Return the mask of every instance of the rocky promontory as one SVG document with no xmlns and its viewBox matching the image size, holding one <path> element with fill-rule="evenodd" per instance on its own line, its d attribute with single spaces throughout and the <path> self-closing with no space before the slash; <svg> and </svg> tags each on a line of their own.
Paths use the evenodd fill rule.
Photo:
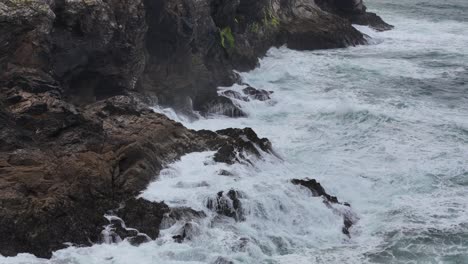
<svg viewBox="0 0 468 264">
<path fill-rule="evenodd" d="M 244 71 L 254 68 L 270 47 L 285 45 L 296 50 L 334 48 L 365 44 L 364 36 L 352 27 L 351 23 L 368 24 L 381 31 L 392 28 L 374 14 L 367 13 L 362 1 L 314 0 L 23 0 L 0 0 L 0 255 L 11 256 L 27 251 L 41 257 L 50 257 L 53 251 L 66 247 L 68 242 L 81 247 L 101 242 L 103 227 L 109 223 L 103 215 L 114 211 L 130 227 L 154 226 L 147 230 L 139 230 L 152 239 L 157 238 L 162 217 L 170 210 L 164 203 L 153 203 L 135 198 L 159 173 L 164 166 L 190 152 L 210 150 L 217 151 L 216 158 L 227 163 L 238 162 L 231 153 L 240 151 L 260 155 L 255 145 L 266 151 L 272 151 L 268 139 L 260 139 L 253 130 L 193 131 L 151 110 L 149 106 L 158 104 L 172 107 L 181 112 L 215 113 L 242 116 L 231 102 L 217 93 L 217 86 L 228 86 L 240 80 L 234 70 Z M 227 112 L 217 112 L 219 103 L 234 110 Z M 143 223 L 140 215 L 143 211 L 147 213 Z"/>
</svg>

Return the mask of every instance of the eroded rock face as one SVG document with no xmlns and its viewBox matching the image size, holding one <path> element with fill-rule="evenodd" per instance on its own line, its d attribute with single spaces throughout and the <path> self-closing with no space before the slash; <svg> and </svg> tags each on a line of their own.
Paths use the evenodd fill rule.
<svg viewBox="0 0 468 264">
<path fill-rule="evenodd" d="M 24 1 L 4 0 L 0 5 L 0 68 L 5 75 L 24 74 L 47 75 L 58 83 L 70 100 L 76 104 L 86 104 L 134 90 L 157 97 L 160 104 L 169 105 L 179 109 L 191 108 L 202 111 L 217 98 L 216 87 L 229 86 L 240 78 L 232 70 L 250 70 L 258 64 L 258 57 L 263 56 L 270 47 L 286 44 L 291 48 L 300 49 L 335 48 L 365 43 L 363 36 L 348 23 L 379 24 L 377 16 L 364 12 L 365 8 L 361 0 L 351 8 L 342 1 L 319 1 L 318 5 L 311 1 L 301 0 L 249 1 L 203 0 L 199 1 L 171 0 L 152 1 L 148 0 L 72 1 L 68 0 L 46 1 Z M 324 11 L 332 11 L 345 19 Z"/>
<path fill-rule="evenodd" d="M 220 215 L 223 215 L 235 219 L 235 221 L 244 221 L 245 219 L 242 203 L 239 198 L 242 198 L 242 194 L 238 191 L 234 190 L 231 190 L 226 193 L 221 191 L 213 198 L 208 200 L 207 204 L 207 208 L 216 212 Z"/>
</svg>

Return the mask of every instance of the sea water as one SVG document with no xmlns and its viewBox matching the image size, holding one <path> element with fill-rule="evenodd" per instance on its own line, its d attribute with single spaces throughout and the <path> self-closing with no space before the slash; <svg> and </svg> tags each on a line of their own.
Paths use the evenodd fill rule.
<svg viewBox="0 0 468 264">
<path fill-rule="evenodd" d="M 271 49 L 255 71 L 240 74 L 246 84 L 273 92 L 271 101 L 235 101 L 250 116 L 237 119 L 214 116 L 193 121 L 178 115 L 170 109 L 154 108 L 191 128 L 215 130 L 230 127 L 252 127 L 259 135 L 270 139 L 277 155 L 264 154 L 263 159 L 255 159 L 254 165 L 244 164 L 229 165 L 212 162 L 213 152 L 191 153 L 164 169 L 159 177 L 140 196 L 151 201 L 164 201 L 172 207 L 188 207 L 205 212 L 206 218 L 193 221 L 189 239 L 177 244 L 172 238 L 186 222 L 165 226 L 157 240 L 135 248 L 127 243 L 95 245 L 89 248 L 69 248 L 55 252 L 52 260 L 41 260 L 25 253 L 13 258 L 0 258 L 0 263 L 114 263 L 224 263 L 270 263 L 274 264 L 349 263 L 436 263 L 468 264 L 468 2 L 462 0 L 440 1 L 408 0 L 404 1 L 368 0 L 367 5 L 396 27 L 391 31 L 377 33 L 366 27 L 355 26 L 368 35 L 370 45 L 331 50 L 298 52 L 285 48 Z M 343 221 L 342 217 L 305 189 L 291 184 L 291 179 L 316 178 L 329 193 L 350 204 L 356 222 L 349 237 L 341 232 Z M 235 190 L 239 192 L 245 219 L 240 221 L 220 216 L 207 208 L 206 203 L 221 191 Z M 241 91 L 244 85 L 219 88 Z M 219 175 L 222 170 L 231 172 L 229 176 Z"/>
</svg>

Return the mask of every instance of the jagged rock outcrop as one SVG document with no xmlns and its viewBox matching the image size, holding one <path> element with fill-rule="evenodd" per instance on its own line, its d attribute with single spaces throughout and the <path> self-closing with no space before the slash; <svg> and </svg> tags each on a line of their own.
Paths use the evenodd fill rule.
<svg viewBox="0 0 468 264">
<path fill-rule="evenodd" d="M 273 92 L 272 91 L 268 91 L 261 89 L 257 89 L 250 86 L 245 87 L 247 88 L 242 89 L 242 93 L 237 91 L 229 90 L 222 91 L 221 94 L 222 95 L 226 97 L 235 99 L 245 101 L 247 102 L 251 100 L 266 101 L 271 99 L 270 96 Z"/>
<path fill-rule="evenodd" d="M 168 210 L 167 206 L 133 199 L 159 172 L 164 165 L 187 153 L 195 151 L 216 150 L 227 144 L 235 144 L 239 139 L 211 132 L 189 130 L 179 124 L 151 111 L 133 97 L 117 96 L 80 108 L 61 100 L 60 92 L 54 89 L 35 93 L 22 89 L 18 84 L 11 88 L 2 87 L 0 96 L 2 121 L 0 131 L 1 150 L 0 157 L 0 253 L 7 256 L 22 252 L 30 252 L 42 257 L 49 257 L 52 251 L 65 247 L 64 242 L 71 242 L 77 245 L 89 245 L 93 242 L 99 242 L 102 228 L 107 223 L 103 215 L 111 209 L 124 207 L 115 214 L 122 218 L 128 227 L 134 228 L 154 239 L 157 235 L 163 216 Z"/>
<path fill-rule="evenodd" d="M 361 25 L 367 25 L 378 31 L 383 31 L 390 30 L 394 27 L 388 24 L 380 17 L 376 14 L 371 12 L 367 12 L 367 8 L 364 4 L 363 0 L 315 0 L 316 3 L 324 10 L 338 15 L 339 16 L 349 20 L 351 23 Z"/>
<path fill-rule="evenodd" d="M 293 179 L 291 182 L 296 185 L 302 186 L 306 188 L 311 192 L 313 196 L 318 197 L 322 197 L 326 206 L 331 209 L 335 213 L 343 217 L 343 223 L 342 232 L 350 238 L 350 229 L 355 223 L 359 219 L 355 215 L 350 209 L 350 203 L 342 203 L 338 201 L 337 197 L 329 195 L 322 186 L 321 184 L 314 179 L 305 179 L 301 180 L 299 179 Z"/>
<path fill-rule="evenodd" d="M 216 132 L 220 135 L 225 136 L 226 141 L 214 155 L 214 160 L 217 162 L 221 162 L 229 164 L 233 164 L 237 162 L 243 162 L 252 163 L 252 160 L 246 155 L 250 155 L 256 158 L 261 158 L 261 151 L 273 154 L 273 151 L 271 143 L 267 138 L 259 138 L 255 132 L 250 128 L 239 129 L 229 128 L 230 129 L 219 130 Z"/>
<path fill-rule="evenodd" d="M 98 1 L 44 0 L 21 1 L 3 0 L 0 4 L 0 67 L 3 80 L 24 74 L 36 75 L 39 80 L 51 78 L 63 89 L 69 101 L 79 104 L 87 104 L 101 99 L 135 90 L 158 98 L 159 103 L 173 106 L 179 109 L 189 109 L 204 110 L 209 109 L 206 105 L 217 99 L 216 87 L 230 85 L 239 78 L 232 69 L 242 70 L 253 69 L 269 47 L 285 44 L 296 49 L 336 48 L 365 43 L 363 36 L 351 26 L 348 19 L 373 24 L 374 16 L 366 13 L 362 2 L 355 8 L 343 8 L 343 1 L 331 1 L 293 0 L 262 0 L 258 1 L 244 0 L 202 0 L 198 1 L 184 0 L 139 0 L 135 1 L 121 0 Z"/>
<path fill-rule="evenodd" d="M 252 69 L 271 46 L 286 44 L 297 49 L 334 48 L 365 43 L 363 36 L 349 24 L 349 19 L 332 14 L 310 0 L 196 0 L 85 0 L 0 0 L 0 254 L 10 256 L 22 252 L 29 252 L 42 257 L 50 257 L 52 251 L 65 247 L 66 241 L 82 246 L 101 241 L 102 227 L 110 223 L 102 216 L 112 210 L 130 227 L 135 227 L 152 239 L 156 237 L 165 214 L 170 210 L 166 205 L 133 199 L 159 172 L 163 166 L 192 151 L 217 150 L 216 160 L 228 163 L 250 161 L 249 156 L 259 157 L 260 151 L 271 152 L 269 140 L 259 138 L 251 129 L 231 129 L 215 132 L 190 130 L 148 109 L 142 101 L 155 97 L 162 104 L 182 109 L 207 111 L 230 103 L 223 97 L 218 97 L 216 87 L 233 83 L 239 79 L 232 69 L 243 70 Z M 223 114 L 242 117 L 241 109 L 231 108 Z M 141 215 L 145 208 L 151 209 L 143 220 Z"/>
</svg>

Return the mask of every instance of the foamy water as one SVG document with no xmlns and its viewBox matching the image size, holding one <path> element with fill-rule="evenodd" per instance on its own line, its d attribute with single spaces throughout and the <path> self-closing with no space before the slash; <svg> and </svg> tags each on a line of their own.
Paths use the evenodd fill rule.
<svg viewBox="0 0 468 264">
<path fill-rule="evenodd" d="M 410 1 L 406 4 L 383 0 L 369 3 L 389 22 L 397 26 L 393 31 L 377 33 L 365 27 L 357 27 L 370 36 L 373 44 L 345 49 L 307 52 L 292 51 L 284 48 L 270 50 L 258 69 L 242 75 L 244 81 L 257 88 L 274 91 L 271 101 L 237 102 L 250 117 L 238 119 L 217 117 L 191 122 L 168 109 L 156 108 L 193 129 L 218 129 L 230 127 L 252 127 L 260 136 L 269 138 L 281 159 L 267 154 L 253 166 L 217 164 L 211 161 L 213 152 L 188 154 L 163 171 L 159 179 L 140 195 L 146 199 L 165 202 L 172 206 L 188 206 L 205 212 L 206 218 L 192 222 L 194 229 L 190 239 L 179 245 L 172 238 L 185 223 L 180 222 L 166 228 L 156 241 L 134 247 L 125 242 L 115 245 L 98 245 L 88 248 L 70 248 L 56 252 L 51 260 L 40 260 L 26 254 L 13 258 L 0 258 L 0 263 L 169 263 L 213 263 L 221 257 L 235 263 L 289 263 L 468 263 L 468 45 L 468 24 L 459 11 L 467 8 L 466 4 L 457 0 L 434 7 L 435 1 Z M 342 217 L 326 207 L 320 198 L 312 197 L 308 191 L 290 183 L 291 178 L 316 178 L 329 193 L 352 205 L 352 211 L 359 220 L 351 230 L 351 239 L 341 233 Z M 220 217 L 206 207 L 207 200 L 232 189 L 241 193 L 245 221 L 237 222 L 233 219 Z M 232 176 L 218 175 L 221 170 L 231 171 Z M 440 15 L 443 8 L 451 15 L 446 17 Z M 234 86 L 226 89 L 241 90 L 243 86 Z"/>
</svg>

